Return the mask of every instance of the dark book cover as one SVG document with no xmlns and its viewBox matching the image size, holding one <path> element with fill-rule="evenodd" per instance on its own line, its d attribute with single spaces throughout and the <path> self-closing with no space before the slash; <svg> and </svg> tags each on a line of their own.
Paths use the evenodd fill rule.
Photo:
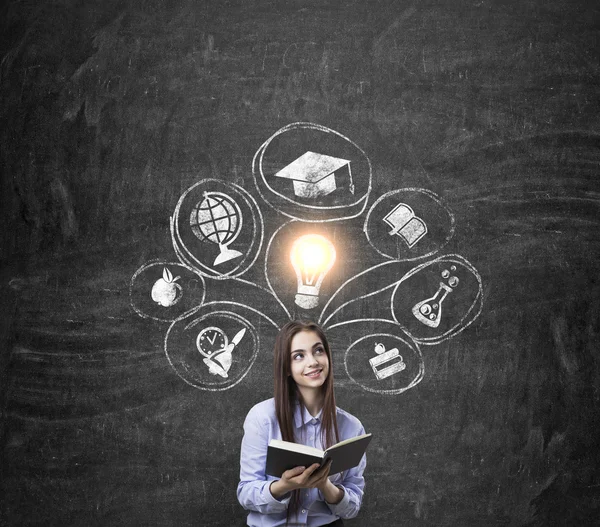
<svg viewBox="0 0 600 527">
<path fill-rule="evenodd" d="M 325 451 L 303 445 L 281 441 L 272 441 L 269 445 L 267 454 L 266 473 L 270 475 L 280 477 L 285 471 L 298 466 L 308 467 L 315 463 L 324 464 L 328 459 L 332 459 L 332 465 L 330 471 L 330 476 L 358 465 L 372 437 L 370 433 L 362 436 L 340 442 Z"/>
</svg>

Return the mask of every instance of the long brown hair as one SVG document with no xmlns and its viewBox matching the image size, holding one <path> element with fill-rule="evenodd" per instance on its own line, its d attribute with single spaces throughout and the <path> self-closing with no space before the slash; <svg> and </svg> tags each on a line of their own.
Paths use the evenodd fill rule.
<svg viewBox="0 0 600 527">
<path fill-rule="evenodd" d="M 322 329 L 314 322 L 290 321 L 283 326 L 277 335 L 274 348 L 274 394 L 276 413 L 283 440 L 293 442 L 297 440 L 294 433 L 294 406 L 299 403 L 303 414 L 304 401 L 299 390 L 291 375 L 291 343 L 294 336 L 301 331 L 314 331 L 319 337 L 325 350 L 329 363 L 329 373 L 322 387 L 323 397 L 323 404 L 321 416 L 321 441 L 325 449 L 339 441 L 339 432 L 337 422 L 336 407 L 333 380 L 333 369 L 331 351 L 328 341 Z M 294 490 L 287 510 L 286 525 L 289 524 L 290 516 L 298 511 L 300 500 L 300 490 Z"/>
<path fill-rule="evenodd" d="M 304 407 L 304 402 L 295 382 L 291 375 L 291 341 L 296 334 L 302 331 L 311 331 L 316 333 L 321 340 L 329 362 L 329 373 L 322 387 L 323 396 L 321 439 L 325 449 L 339 441 L 339 432 L 337 422 L 332 359 L 329 343 L 322 329 L 314 322 L 290 321 L 283 326 L 277 336 L 274 349 L 274 394 L 276 413 L 283 440 L 293 442 L 300 438 L 294 437 L 294 408 L 297 403 Z"/>
</svg>

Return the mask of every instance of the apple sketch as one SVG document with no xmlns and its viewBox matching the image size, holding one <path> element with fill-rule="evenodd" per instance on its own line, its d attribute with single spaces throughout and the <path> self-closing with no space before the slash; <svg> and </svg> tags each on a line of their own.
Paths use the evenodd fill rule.
<svg viewBox="0 0 600 527">
<path fill-rule="evenodd" d="M 157 280 L 152 287 L 151 296 L 153 301 L 164 307 L 170 307 L 176 304 L 183 297 L 182 286 L 175 282 L 181 277 L 179 276 L 173 278 L 173 276 L 169 269 L 165 267 L 163 270 L 163 277 Z"/>
</svg>

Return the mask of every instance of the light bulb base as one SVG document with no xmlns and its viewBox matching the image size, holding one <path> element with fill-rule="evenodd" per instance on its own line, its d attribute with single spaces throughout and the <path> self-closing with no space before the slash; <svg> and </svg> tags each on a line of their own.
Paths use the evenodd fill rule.
<svg viewBox="0 0 600 527">
<path fill-rule="evenodd" d="M 304 309 L 312 309 L 318 306 L 319 302 L 319 298 L 318 296 L 301 293 L 297 293 L 295 297 L 295 303 L 300 307 Z"/>
</svg>

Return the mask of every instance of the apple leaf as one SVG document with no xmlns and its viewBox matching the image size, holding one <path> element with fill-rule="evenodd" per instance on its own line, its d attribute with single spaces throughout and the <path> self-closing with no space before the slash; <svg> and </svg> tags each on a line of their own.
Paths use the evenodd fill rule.
<svg viewBox="0 0 600 527">
<path fill-rule="evenodd" d="M 172 282 L 173 281 L 173 277 L 172 274 L 169 269 L 165 267 L 163 271 L 163 279 L 168 283 Z"/>
</svg>

